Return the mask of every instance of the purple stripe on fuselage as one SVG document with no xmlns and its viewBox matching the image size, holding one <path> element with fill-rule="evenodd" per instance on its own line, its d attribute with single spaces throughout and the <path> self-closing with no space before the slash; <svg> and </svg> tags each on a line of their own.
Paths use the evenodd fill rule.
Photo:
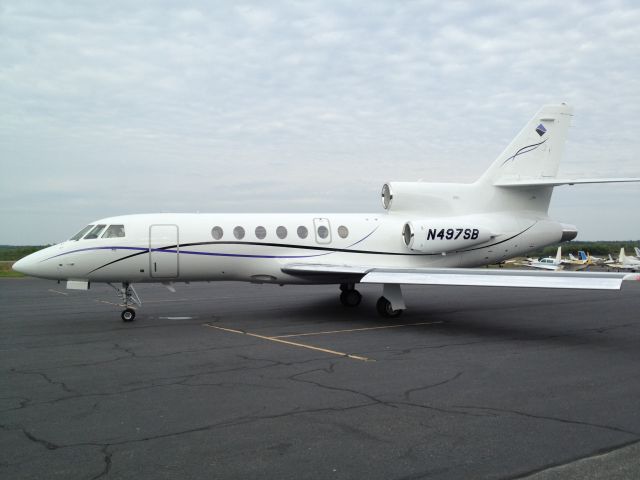
<svg viewBox="0 0 640 480">
<path fill-rule="evenodd" d="M 106 247 L 94 247 L 79 249 L 61 253 L 47 258 L 40 261 L 41 262 L 62 256 L 70 254 L 84 251 L 99 250 L 125 250 L 144 251 L 148 251 L 148 248 L 136 247 L 112 246 L 108 246 Z"/>
<path fill-rule="evenodd" d="M 325 252 L 320 254 L 306 255 L 263 255 L 241 254 L 222 253 L 212 252 L 201 252 L 185 250 L 167 249 L 150 249 L 154 252 L 165 253 L 174 253 L 194 255 L 229 257 L 260 258 L 281 258 L 285 259 L 294 258 L 307 258 L 323 256 L 331 254 L 336 252 Z M 41 260 L 41 262 L 69 254 L 86 251 L 97 250 L 130 250 L 142 252 L 147 252 L 150 248 L 134 247 L 110 246 L 108 247 L 94 247 L 74 250 L 72 251 L 66 252 Z"/>
<path fill-rule="evenodd" d="M 327 252 L 319 254 L 307 255 L 263 255 L 241 254 L 222 253 L 212 252 L 201 252 L 185 250 L 179 250 L 180 255 L 186 254 L 191 255 L 216 256 L 219 257 L 231 257 L 254 258 L 267 258 L 271 259 L 280 258 L 284 259 L 295 258 L 307 258 L 323 256 L 331 254 L 336 252 Z M 154 249 L 153 251 L 171 253 L 179 253 L 175 250 L 158 250 Z"/>
<path fill-rule="evenodd" d="M 379 227 L 380 226 L 376 227 L 371 231 L 371 232 L 361 239 L 350 245 L 346 247 L 347 249 L 352 247 L 360 243 L 365 240 L 373 234 Z"/>
</svg>

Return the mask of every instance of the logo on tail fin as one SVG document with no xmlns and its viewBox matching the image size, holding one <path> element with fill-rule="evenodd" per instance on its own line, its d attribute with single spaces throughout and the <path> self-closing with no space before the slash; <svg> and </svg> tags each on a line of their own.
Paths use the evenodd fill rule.
<svg viewBox="0 0 640 480">
<path fill-rule="evenodd" d="M 540 135 L 538 136 L 542 136 L 546 133 L 546 129 L 543 124 L 539 124 L 537 128 L 536 126 L 536 132 Z"/>
<path fill-rule="evenodd" d="M 509 161 L 514 160 L 519 156 L 523 154 L 528 153 L 536 149 L 547 141 L 547 139 L 546 139 L 541 142 L 523 147 L 518 150 L 515 154 L 505 160 L 502 165 L 503 166 L 509 162 Z"/>
</svg>

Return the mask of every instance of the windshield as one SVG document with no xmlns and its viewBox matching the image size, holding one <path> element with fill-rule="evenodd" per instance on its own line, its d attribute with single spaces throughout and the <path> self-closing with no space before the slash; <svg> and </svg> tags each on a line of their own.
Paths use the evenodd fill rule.
<svg viewBox="0 0 640 480">
<path fill-rule="evenodd" d="M 88 225 L 85 227 L 76 234 L 69 239 L 71 241 L 76 241 L 83 237 L 94 225 Z"/>
<path fill-rule="evenodd" d="M 87 239 L 94 239 L 98 237 L 102 232 L 105 229 L 106 225 L 102 224 L 101 225 L 97 225 L 84 237 L 85 241 Z"/>
<path fill-rule="evenodd" d="M 118 224 L 113 224 L 115 225 L 110 225 L 102 236 L 102 238 L 116 238 L 123 237 L 125 236 L 125 232 L 124 225 Z"/>
</svg>

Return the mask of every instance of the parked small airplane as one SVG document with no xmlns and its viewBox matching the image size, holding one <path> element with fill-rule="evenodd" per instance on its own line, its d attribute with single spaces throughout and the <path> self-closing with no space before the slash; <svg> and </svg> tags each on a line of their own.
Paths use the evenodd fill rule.
<svg viewBox="0 0 640 480">
<path fill-rule="evenodd" d="M 557 178 L 557 173 L 572 111 L 566 104 L 544 106 L 527 124 L 480 178 L 472 184 L 407 182 L 386 182 L 381 191 L 384 214 L 163 214 L 129 215 L 102 219 L 92 222 L 67 241 L 32 254 L 14 264 L 14 270 L 33 276 L 66 281 L 67 288 L 87 290 L 93 282 L 106 282 L 115 287 L 123 302 L 122 320 L 131 321 L 136 316 L 132 304 L 142 304 L 132 285 L 137 282 L 161 282 L 170 287 L 173 282 L 230 280 L 278 284 L 340 284 L 340 302 L 349 307 L 360 304 L 361 294 L 354 288 L 357 283 L 383 284 L 383 295 L 378 299 L 377 309 L 382 316 L 397 316 L 406 308 L 400 285 L 405 284 L 604 289 L 620 289 L 623 280 L 640 280 L 640 275 L 613 273 L 558 272 L 460 268 L 494 264 L 557 242 L 571 240 L 577 236 L 576 227 L 549 219 L 548 210 L 553 188 L 557 186 L 590 183 L 640 181 L 636 178 L 590 179 Z"/>
<path fill-rule="evenodd" d="M 621 248 L 617 262 L 609 263 L 608 266 L 622 270 L 640 271 L 640 259 L 633 256 L 626 256 L 624 248 Z"/>
<path fill-rule="evenodd" d="M 578 257 L 575 257 L 571 252 L 568 256 L 571 263 L 581 264 L 586 262 L 590 260 L 600 260 L 596 257 L 592 257 L 588 254 L 583 251 L 584 250 L 579 250 L 578 253 Z"/>
<path fill-rule="evenodd" d="M 604 260 L 597 257 L 594 257 L 589 254 L 584 252 L 583 250 L 579 250 L 577 259 L 573 254 L 569 254 L 569 260 L 563 260 L 563 263 L 572 265 L 574 269 L 582 269 L 594 264 L 599 263 Z"/>
<path fill-rule="evenodd" d="M 562 259 L 561 247 L 558 247 L 557 252 L 555 257 L 547 257 L 536 259 L 532 259 L 528 258 L 526 262 L 519 265 L 527 266 L 532 268 L 548 270 L 555 271 L 563 269 L 563 264 L 567 262 Z"/>
</svg>

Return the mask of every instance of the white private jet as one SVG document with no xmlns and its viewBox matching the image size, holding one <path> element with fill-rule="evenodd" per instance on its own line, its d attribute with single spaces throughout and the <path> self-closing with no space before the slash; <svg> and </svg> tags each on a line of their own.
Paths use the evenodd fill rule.
<svg viewBox="0 0 640 480">
<path fill-rule="evenodd" d="M 397 316 L 406 308 L 400 285 L 405 284 L 604 289 L 620 289 L 623 280 L 640 280 L 640 274 L 524 271 L 463 268 L 497 263 L 553 243 L 574 239 L 578 233 L 575 227 L 554 221 L 547 215 L 553 187 L 567 184 L 640 181 L 640 179 L 567 179 L 556 177 L 572 111 L 567 104 L 544 106 L 528 123 L 481 177 L 472 184 L 407 182 L 390 182 L 382 187 L 383 214 L 151 214 L 119 216 L 94 221 L 68 240 L 30 255 L 14 264 L 13 269 L 28 275 L 62 281 L 71 289 L 89 289 L 92 282 L 105 282 L 113 285 L 123 300 L 122 320 L 131 322 L 136 315 L 132 305 L 141 303 L 133 287 L 136 282 L 160 282 L 170 287 L 175 282 L 230 280 L 278 284 L 340 284 L 340 300 L 346 306 L 357 306 L 362 298 L 354 286 L 358 283 L 383 284 L 383 293 L 376 305 L 382 316 Z"/>
</svg>

